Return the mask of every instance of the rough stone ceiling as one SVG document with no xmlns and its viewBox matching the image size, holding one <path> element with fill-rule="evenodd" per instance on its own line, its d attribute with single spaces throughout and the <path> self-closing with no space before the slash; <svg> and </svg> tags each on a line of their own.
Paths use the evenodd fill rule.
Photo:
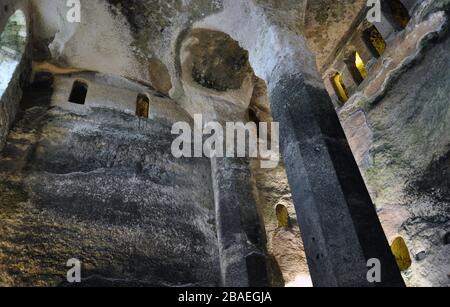
<svg viewBox="0 0 450 307">
<path fill-rule="evenodd" d="M 235 0 L 229 1 L 225 0 L 105 0 L 110 6 L 111 10 L 116 16 L 123 15 L 126 19 L 130 27 L 131 32 L 134 39 L 133 46 L 137 48 L 141 52 L 141 56 L 146 57 L 152 56 L 161 57 L 161 55 L 170 45 L 173 36 L 192 26 L 196 22 L 205 18 L 208 16 L 216 14 L 223 10 L 226 2 L 232 3 L 235 1 L 246 1 L 253 2 L 256 7 L 261 7 L 273 24 L 279 23 L 288 24 L 291 29 L 300 30 L 304 22 L 304 14 L 307 0 Z"/>
<path fill-rule="evenodd" d="M 327 58 L 333 51 L 343 36 L 349 31 L 354 20 L 366 4 L 367 0 L 313 0 L 308 2 L 306 10 L 304 32 L 309 42 L 310 47 L 316 56 L 319 69 L 326 62 Z"/>
<path fill-rule="evenodd" d="M 131 32 L 135 40 L 135 46 L 145 51 L 149 51 L 149 42 L 160 42 L 165 41 L 165 39 L 173 27 L 180 25 L 188 26 L 198 20 L 204 17 L 215 13 L 219 11 L 223 8 L 223 2 L 219 0 L 143 0 L 106 0 L 110 5 L 111 10 L 115 15 L 122 14 L 126 19 L 130 26 Z"/>
<path fill-rule="evenodd" d="M 358 13 L 366 4 L 366 0 L 316 0 L 312 1 L 286 0 L 252 0 L 257 6 L 263 8 L 268 17 L 274 22 L 289 24 L 292 29 L 302 29 L 309 40 L 311 47 L 317 54 L 318 65 L 321 66 L 341 38 L 345 35 Z M 123 14 L 130 25 L 135 41 L 135 45 L 148 51 L 148 41 L 163 41 L 171 27 L 181 24 L 189 25 L 209 15 L 215 14 L 223 9 L 223 0 L 170 0 L 166 1 L 156 0 L 105 0 L 111 5 L 114 12 Z"/>
<path fill-rule="evenodd" d="M 68 24 L 63 18 L 67 8 L 64 0 L 33 0 L 36 13 L 35 34 L 37 50 L 50 44 L 51 60 L 60 64 L 125 76 L 139 80 L 150 81 L 155 74 L 152 63 L 157 63 L 158 69 L 166 70 L 165 64 L 176 88 L 176 63 L 178 50 L 185 33 L 195 24 L 211 16 L 219 14 L 231 6 L 244 11 L 241 15 L 243 19 L 248 18 L 248 22 L 256 22 L 249 17 L 257 10 L 266 17 L 265 24 L 257 25 L 247 24 L 246 27 L 264 27 L 268 29 L 273 25 L 281 25 L 295 33 L 303 32 L 316 56 L 320 67 L 349 28 L 354 18 L 364 4 L 364 0 L 343 0 L 339 1 L 323 0 L 306 1 L 292 0 L 119 0 L 81 0 L 82 8 L 82 23 L 78 25 Z M 245 20 L 235 27 L 245 26 Z M 247 31 L 247 35 L 251 35 L 253 31 Z M 168 91 L 166 86 L 162 92 Z"/>
</svg>

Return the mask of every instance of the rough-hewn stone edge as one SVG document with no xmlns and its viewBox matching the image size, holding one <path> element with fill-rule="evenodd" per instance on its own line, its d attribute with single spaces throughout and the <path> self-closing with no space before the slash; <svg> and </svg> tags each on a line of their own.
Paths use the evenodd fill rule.
<svg viewBox="0 0 450 307">
<path fill-rule="evenodd" d="M 27 40 L 25 49 L 20 62 L 17 66 L 15 71 L 6 90 L 0 98 L 0 115 L 4 124 L 0 127 L 0 152 L 2 151 L 10 128 L 16 117 L 23 92 L 22 90 L 28 81 L 28 77 L 31 72 L 31 50 L 30 48 L 32 39 L 31 34 L 32 20 L 30 14 L 30 4 L 28 0 L 22 0 L 18 1 L 8 1 L 0 8 L 3 14 L 0 17 L 0 28 L 3 31 L 4 26 L 11 15 L 13 15 L 15 11 L 19 9 L 23 11 L 26 17 L 27 23 Z M 8 10 L 4 11 L 4 7 L 8 6 Z"/>
</svg>

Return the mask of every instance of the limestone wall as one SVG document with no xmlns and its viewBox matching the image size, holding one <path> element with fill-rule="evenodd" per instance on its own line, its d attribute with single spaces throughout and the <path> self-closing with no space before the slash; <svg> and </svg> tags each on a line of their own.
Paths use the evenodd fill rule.
<svg viewBox="0 0 450 307">
<path fill-rule="evenodd" d="M 111 109 L 131 115 L 136 115 L 136 108 L 137 98 L 140 93 L 149 97 L 150 105 L 149 119 L 154 120 L 161 120 L 171 124 L 180 121 L 191 123 L 193 119 L 171 99 L 162 95 L 147 87 L 123 78 L 97 73 L 86 72 L 73 74 L 55 76 L 54 91 L 52 99 L 52 105 L 83 113 L 88 112 L 93 108 L 106 108 Z M 80 105 L 69 102 L 69 98 L 74 82 L 80 80 L 88 85 L 88 89 L 85 104 Z"/>
<path fill-rule="evenodd" d="M 171 133 L 172 121 L 190 119 L 172 100 L 150 96 L 152 116 L 148 119 L 140 119 L 126 110 L 130 98 L 130 109 L 142 87 L 119 79 L 109 79 L 104 76 L 84 75 L 92 90 L 87 104 L 75 108 L 67 103 L 72 81 L 82 76 L 58 76 L 53 86 L 39 75 L 27 94 L 28 107 L 19 122 L 13 127 L 0 160 L 0 229 L 0 266 L 11 268 L 0 272 L 0 286 L 60 286 L 66 283 L 66 262 L 74 257 L 83 262 L 83 286 L 219 286 L 221 282 L 215 220 L 210 161 L 205 158 L 175 158 L 171 153 L 171 145 L 175 137 Z M 123 101 L 112 106 L 105 105 L 105 101 Z"/>
</svg>

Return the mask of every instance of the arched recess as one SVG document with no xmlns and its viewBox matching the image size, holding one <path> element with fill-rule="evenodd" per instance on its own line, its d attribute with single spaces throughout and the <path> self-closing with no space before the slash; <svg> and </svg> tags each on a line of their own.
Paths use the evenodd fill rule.
<svg viewBox="0 0 450 307">
<path fill-rule="evenodd" d="M 300 29 L 295 30 L 278 22 L 271 20 L 264 8 L 260 7 L 253 1 L 236 1 L 226 0 L 223 11 L 216 15 L 196 23 L 194 27 L 219 31 L 227 34 L 249 52 L 249 61 L 256 75 L 267 83 L 270 104 L 274 120 L 280 124 L 280 148 L 286 164 L 286 169 L 301 230 L 312 279 L 315 286 L 374 286 L 367 279 L 367 261 L 375 258 L 380 260 L 384 278 L 378 286 L 405 286 L 368 192 L 332 103 L 317 70 L 315 59 L 308 47 Z M 245 263 L 238 268 L 245 270 Z"/>
<path fill-rule="evenodd" d="M 145 94 L 140 94 L 137 96 L 136 105 L 136 116 L 140 117 L 141 118 L 147 118 L 149 117 L 150 105 L 150 101 L 147 95 Z"/>
<path fill-rule="evenodd" d="M 26 17 L 22 10 L 18 10 L 11 16 L 10 16 L 0 36 L 0 98 L 8 86 L 21 60 L 24 53 L 27 39 L 27 26 Z"/>
<path fill-rule="evenodd" d="M 347 88 L 344 83 L 343 80 L 342 75 L 338 72 L 332 76 L 331 81 L 333 85 L 335 91 L 341 103 L 344 104 L 348 101 L 349 97 L 349 94 Z"/>
</svg>

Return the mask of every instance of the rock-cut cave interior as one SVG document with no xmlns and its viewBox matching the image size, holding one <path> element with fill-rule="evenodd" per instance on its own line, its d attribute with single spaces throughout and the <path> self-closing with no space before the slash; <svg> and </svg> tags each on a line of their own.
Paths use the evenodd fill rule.
<svg viewBox="0 0 450 307">
<path fill-rule="evenodd" d="M 374 13 L 366 0 L 81 0 L 0 0 L 0 287 L 60 287 L 74 284 L 68 277 L 68 262 L 75 260 L 81 264 L 81 286 L 150 287 L 450 287 L 450 0 L 381 0 Z M 272 158 L 265 156 L 174 156 L 174 125 L 181 122 L 196 131 L 214 123 L 242 123 L 260 144 L 277 134 L 281 161 L 271 168 L 261 166 Z M 194 118 L 202 116 L 200 127 Z M 271 129 L 261 129 L 265 122 Z"/>
</svg>

